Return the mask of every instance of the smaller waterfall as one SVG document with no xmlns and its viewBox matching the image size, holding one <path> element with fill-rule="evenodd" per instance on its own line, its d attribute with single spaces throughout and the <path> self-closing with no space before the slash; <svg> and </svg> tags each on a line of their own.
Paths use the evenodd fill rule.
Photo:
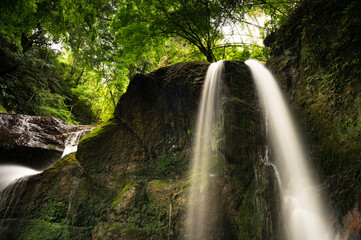
<svg viewBox="0 0 361 240">
<path fill-rule="evenodd" d="M 30 176 L 35 175 L 41 173 L 41 171 L 37 171 L 33 169 L 27 167 L 16 165 L 0 165 L 0 192 L 4 190 L 7 186 L 16 180 L 21 178 Z"/>
<path fill-rule="evenodd" d="M 217 197 L 216 180 L 218 174 L 217 169 L 217 139 L 222 128 L 221 123 L 221 80 L 223 69 L 223 60 L 210 65 L 207 72 L 201 96 L 201 100 L 197 118 L 196 132 L 193 144 L 193 150 L 191 162 L 190 177 L 190 191 L 188 194 L 188 202 L 186 215 L 185 232 L 185 239 L 192 240 L 215 239 L 214 234 L 219 214 L 217 210 L 218 204 L 216 199 Z"/>
<path fill-rule="evenodd" d="M 41 173 L 41 172 L 33 169 L 21 166 L 15 165 L 0 165 L 0 210 L 2 213 L 0 216 L 1 218 L 0 227 L 3 227 L 4 219 L 7 217 L 12 206 L 16 205 L 18 201 L 20 196 L 19 192 L 23 190 L 23 187 L 26 181 L 27 177 Z"/>
<path fill-rule="evenodd" d="M 4 190 L 7 186 L 19 179 L 26 177 L 27 177 L 41 173 L 43 171 L 37 171 L 31 168 L 25 167 L 25 166 L 6 164 L 8 165 L 1 165 L 0 163 L 0 192 Z M 61 157 L 61 158 L 77 150 L 78 143 L 81 137 L 84 135 L 85 131 L 84 130 L 71 133 L 65 141 L 65 145 L 63 153 Z M 26 120 L 23 128 L 22 126 L 22 130 L 25 130 L 27 127 L 27 123 Z"/>
<path fill-rule="evenodd" d="M 81 137 L 84 135 L 84 131 L 79 131 L 75 132 L 72 132 L 65 141 L 65 147 L 62 155 L 61 158 L 73 152 L 75 152 L 77 151 L 78 143 L 79 142 Z"/>
<path fill-rule="evenodd" d="M 294 123 L 280 89 L 271 73 L 263 66 L 255 60 L 249 60 L 245 63 L 249 66 L 253 76 L 259 99 L 263 110 L 267 128 L 271 143 L 276 159 L 276 163 L 277 167 L 266 160 L 275 170 L 276 174 L 280 173 L 279 181 L 281 192 L 286 238 L 293 240 L 329 240 L 334 239 L 330 226 L 326 219 L 324 212 L 322 203 L 315 182 L 310 173 L 310 169 L 307 163 L 307 158 Z"/>
<path fill-rule="evenodd" d="M 7 216 L 11 213 L 11 207 L 16 205 L 18 203 L 20 195 L 19 193 L 23 192 L 25 182 L 27 177 L 21 177 L 23 178 L 16 179 L 16 181 L 11 182 L 6 188 L 1 190 L 0 195 L 0 210 L 1 214 L 0 215 L 1 219 L 0 224 L 0 228 L 2 227 L 3 227 L 4 221 Z M 0 230 L 0 234 L 1 232 L 1 228 Z M 1 239 L 1 234 L 0 236 Z"/>
</svg>

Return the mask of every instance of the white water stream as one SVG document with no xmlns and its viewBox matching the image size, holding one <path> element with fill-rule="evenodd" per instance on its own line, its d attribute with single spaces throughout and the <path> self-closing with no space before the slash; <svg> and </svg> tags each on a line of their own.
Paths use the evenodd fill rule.
<svg viewBox="0 0 361 240">
<path fill-rule="evenodd" d="M 286 102 L 276 81 L 272 75 L 265 67 L 255 60 L 249 60 L 245 62 L 249 66 L 253 76 L 259 98 L 267 123 L 269 136 L 276 160 L 276 164 L 282 180 L 280 184 L 282 200 L 282 204 L 286 239 L 295 240 L 328 240 L 335 239 L 323 209 L 323 204 L 317 189 L 317 186 L 310 172 L 308 161 L 293 120 L 287 106 Z"/>
<path fill-rule="evenodd" d="M 21 178 L 26 177 L 40 173 L 41 173 L 41 171 L 37 171 L 33 169 L 26 167 L 18 165 L 0 165 L 0 192 L 4 190 L 8 185 L 16 180 Z"/>
<path fill-rule="evenodd" d="M 23 189 L 25 183 L 28 177 L 41 173 L 43 171 L 37 171 L 33 169 L 23 166 L 6 164 L 8 165 L 0 165 L 0 208 L 5 209 L 1 217 L 0 215 L 0 228 L 2 227 L 5 219 L 10 213 L 11 206 L 15 206 L 17 203 L 21 194 L 19 194 Z M 62 157 L 77 150 L 77 146 L 81 136 L 82 136 L 84 131 L 72 132 L 65 141 L 65 145 Z M 69 209 L 71 208 L 71 199 L 70 199 L 68 208 L 67 217 L 68 218 Z M 27 126 L 27 121 L 24 121 L 24 131 Z"/>
<path fill-rule="evenodd" d="M 27 167 L 16 165 L 0 165 L 0 209 L 4 209 L 3 215 L 0 215 L 0 228 L 3 226 L 4 220 L 8 215 L 11 206 L 17 204 L 20 194 L 17 194 L 23 190 L 23 186 L 27 179 L 27 177 L 41 173 L 41 171 L 37 171 L 33 169 Z M 0 237 L 1 239 L 1 234 Z"/>
<path fill-rule="evenodd" d="M 78 144 L 80 140 L 80 139 L 83 135 L 83 132 L 85 131 L 78 131 L 70 134 L 69 136 L 65 141 L 65 147 L 62 155 L 61 158 L 73 152 L 76 152 L 77 150 Z"/>
<path fill-rule="evenodd" d="M 210 196 L 215 191 L 215 180 L 217 176 L 216 166 L 217 164 L 217 136 L 220 128 L 221 106 L 221 78 L 223 70 L 223 60 L 210 65 L 207 72 L 201 96 L 200 106 L 198 110 L 196 130 L 193 145 L 190 174 L 190 191 L 188 194 L 188 202 L 186 215 L 185 232 L 185 239 L 192 240 L 212 239 L 212 232 L 215 228 L 213 219 L 215 216 L 214 210 L 215 202 L 214 197 Z"/>
<path fill-rule="evenodd" d="M 19 165 L 6 164 L 0 164 L 0 193 L 9 185 L 19 179 L 27 177 L 41 173 L 43 171 L 37 171 L 31 168 Z M 64 145 L 65 145 L 63 153 L 61 158 L 77 150 L 78 143 L 84 131 L 72 132 L 65 141 Z M 17 127 L 20 129 L 26 131 L 28 124 L 26 117 L 21 127 Z"/>
</svg>

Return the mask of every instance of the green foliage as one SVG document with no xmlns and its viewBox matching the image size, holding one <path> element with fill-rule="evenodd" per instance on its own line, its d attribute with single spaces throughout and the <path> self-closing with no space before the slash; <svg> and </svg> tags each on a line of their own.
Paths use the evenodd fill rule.
<svg viewBox="0 0 361 240">
<path fill-rule="evenodd" d="M 69 122 L 76 123 L 76 120 L 67 107 L 67 103 L 71 97 L 68 84 L 64 79 L 62 75 L 64 71 L 63 66 L 60 66 L 53 52 L 40 48 L 34 48 L 24 54 L 20 53 L 14 54 L 12 58 L 15 66 L 12 70 L 0 75 L 0 89 L 1 93 L 0 100 L 3 104 L 5 108 L 14 113 L 21 113 L 33 115 L 54 116 Z"/>
<path fill-rule="evenodd" d="M 181 1 L 183 0 L 171 1 L 166 0 L 158 1 L 153 0 L 151 1 L 134 0 L 132 1 L 124 1 L 120 3 L 117 13 L 113 22 L 112 27 L 117 33 L 117 39 L 125 51 L 129 48 L 139 48 L 144 49 L 144 46 L 155 46 L 159 45 L 164 46 L 165 41 L 170 38 L 179 37 L 195 47 L 206 57 L 208 61 L 213 61 L 217 58 L 213 55 L 213 50 L 218 42 L 222 37 L 222 28 L 232 19 L 243 16 L 245 8 L 242 8 L 242 3 L 231 1 Z"/>
<path fill-rule="evenodd" d="M 95 18 L 101 15 L 101 11 L 106 5 L 108 1 L 82 0 L 71 1 L 65 0 L 54 1 L 52 0 L 34 0 L 26 1 L 22 0 L 18 1 L 4 0 L 0 8 L 0 35 L 3 36 L 11 42 L 15 44 L 20 48 L 28 48 L 25 43 L 36 44 L 38 39 L 45 38 L 49 38 L 53 40 L 57 40 L 62 39 L 71 42 L 72 38 L 88 37 L 93 38 L 97 35 L 97 31 L 94 26 Z"/>
<path fill-rule="evenodd" d="M 106 20 L 112 12 L 113 7 L 109 1 L 80 0 L 72 1 L 65 0 L 57 1 L 48 0 L 20 1 L 6 1 L 0 7 L 0 36 L 2 40 L 1 51 L 5 52 L 5 58 L 0 60 L 6 64 L 0 71 L 0 86 L 2 94 L 0 101 L 10 112 L 48 116 L 54 116 L 71 123 L 92 123 L 109 118 L 113 112 L 116 102 L 127 86 L 128 77 L 124 78 L 124 74 L 119 73 L 113 63 L 107 65 L 103 60 L 108 60 L 109 55 L 113 50 L 111 34 L 106 30 L 109 20 Z M 63 56 L 47 48 L 52 42 L 62 41 L 64 50 L 67 45 L 71 52 L 70 57 L 64 60 Z"/>
<path fill-rule="evenodd" d="M 302 68 L 302 73 L 306 78 L 306 83 L 314 98 L 318 98 L 313 107 L 315 111 L 323 109 L 325 113 L 324 118 L 329 119 L 335 126 L 337 130 L 337 138 L 347 141 L 360 133 L 360 120 L 359 111 L 354 110 L 360 108 L 360 96 L 358 98 L 361 62 L 360 58 L 361 48 L 354 41 L 361 41 L 361 35 L 358 29 L 361 29 L 361 16 L 358 10 L 361 6 L 359 2 L 354 1 L 344 7 L 344 11 L 333 9 L 334 5 L 331 2 L 324 6 L 325 10 L 324 15 L 316 16 L 314 15 L 304 16 L 303 21 L 304 27 L 302 31 L 306 43 L 302 49 L 303 56 L 301 60 Z M 332 38 L 329 37 L 329 29 L 340 29 L 334 33 Z M 330 21 L 330 17 L 332 24 L 311 24 L 314 22 Z M 333 12 L 332 16 L 325 16 L 329 12 Z M 339 115 L 338 110 L 342 110 L 342 115 Z M 327 106 L 327 112 L 323 107 Z"/>
<path fill-rule="evenodd" d="M 156 160 L 157 165 L 155 169 L 155 170 L 158 174 L 162 174 L 166 173 L 172 163 L 172 155 L 166 155 L 161 157 L 157 159 Z"/>
<path fill-rule="evenodd" d="M 187 166 L 188 157 L 183 154 L 177 154 L 169 154 L 160 156 L 155 159 L 151 159 L 154 164 L 150 170 L 149 168 L 149 173 L 147 173 L 151 176 L 154 176 L 163 177 L 171 175 Z"/>
<path fill-rule="evenodd" d="M 29 240 L 34 239 L 60 239 L 63 229 L 64 225 L 57 223 L 52 223 L 47 221 L 41 220 L 33 220 L 28 223 L 26 228 L 23 230 L 23 234 L 21 234 L 19 239 Z"/>
<path fill-rule="evenodd" d="M 255 0 L 252 7 L 253 13 L 256 13 L 261 10 L 268 18 L 266 22 L 262 32 L 264 36 L 266 36 L 273 32 L 281 26 L 287 23 L 290 19 L 294 10 L 304 1 L 302 0 L 290 0 L 286 1 L 282 0 Z"/>
<path fill-rule="evenodd" d="M 6 63 L 4 68 L 0 68 L 0 102 L 9 112 L 50 116 L 54 116 L 68 122 L 85 124 L 101 122 L 111 117 L 118 100 L 125 91 L 131 78 L 137 73 L 146 73 L 161 67 L 184 61 L 211 61 L 222 59 L 243 61 L 249 58 L 255 58 L 264 62 L 268 59 L 268 48 L 248 44 L 228 45 L 221 44 L 223 37 L 223 27 L 230 23 L 238 24 L 244 20 L 244 16 L 247 11 L 256 14 L 261 10 L 275 18 L 285 15 L 285 9 L 292 9 L 296 1 L 285 3 L 278 0 L 256 1 L 233 1 L 227 0 L 207 1 L 134 0 L 130 1 L 82 0 L 71 1 L 67 0 L 48 0 L 14 1 L 6 0 L 0 7 L 0 37 L 4 40 L 1 47 L 6 57 L 0 61 Z M 62 48 L 61 54 L 49 49 L 52 44 L 61 42 Z M 344 65 L 344 69 L 350 69 L 354 64 Z"/>
</svg>

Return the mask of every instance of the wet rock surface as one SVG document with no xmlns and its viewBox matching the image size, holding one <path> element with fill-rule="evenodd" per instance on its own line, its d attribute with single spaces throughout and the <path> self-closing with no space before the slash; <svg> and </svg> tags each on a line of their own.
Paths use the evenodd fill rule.
<svg viewBox="0 0 361 240">
<path fill-rule="evenodd" d="M 17 164 L 33 168 L 38 170 L 42 170 L 51 165 L 61 157 L 64 149 L 65 141 L 72 132 L 84 131 L 84 135 L 94 127 L 86 126 L 79 126 L 68 124 L 58 119 L 54 118 L 16 114 L 0 113 L 0 164 Z"/>
</svg>

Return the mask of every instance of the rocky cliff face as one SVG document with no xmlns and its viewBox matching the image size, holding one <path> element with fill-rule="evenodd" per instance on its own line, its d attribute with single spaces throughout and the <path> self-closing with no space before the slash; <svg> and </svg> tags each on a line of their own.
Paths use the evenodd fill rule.
<svg viewBox="0 0 361 240">
<path fill-rule="evenodd" d="M 15 185 L 7 192 L 14 193 L 14 201 L 9 201 L 10 195 L 0 205 L 0 217 L 5 215 L 0 229 L 6 236 L 18 239 L 183 239 L 183 226 L 186 198 L 189 185 L 188 173 L 190 149 L 193 135 L 199 99 L 208 64 L 199 62 L 175 64 L 146 75 L 137 75 L 131 80 L 128 90 L 120 99 L 113 118 L 98 127 L 81 140 L 76 154 L 69 155 L 59 161 L 51 168 L 19 185 Z M 260 120 L 259 109 L 255 96 L 250 72 L 243 62 L 225 62 L 224 82 L 227 87 L 224 99 L 224 121 L 225 137 L 219 144 L 223 174 L 216 180 L 221 190 L 217 194 L 222 211 L 218 219 L 217 239 L 278 239 L 278 233 L 276 215 L 278 206 L 274 192 L 274 178 L 271 170 L 264 166 L 261 161 L 263 135 Z"/>
<path fill-rule="evenodd" d="M 306 1 L 293 15 L 288 23 L 283 26 L 280 30 L 268 37 L 265 41 L 271 48 L 271 57 L 268 64 L 281 82 L 291 101 L 300 124 L 307 134 L 305 138 L 309 141 L 309 147 L 312 160 L 319 177 L 321 189 L 330 206 L 330 214 L 333 218 L 335 226 L 339 228 L 343 239 L 361 239 L 361 219 L 361 163 L 360 159 L 361 151 L 361 89 L 360 85 L 361 53 L 361 14 L 360 9 L 361 5 L 360 1 Z"/>
</svg>

